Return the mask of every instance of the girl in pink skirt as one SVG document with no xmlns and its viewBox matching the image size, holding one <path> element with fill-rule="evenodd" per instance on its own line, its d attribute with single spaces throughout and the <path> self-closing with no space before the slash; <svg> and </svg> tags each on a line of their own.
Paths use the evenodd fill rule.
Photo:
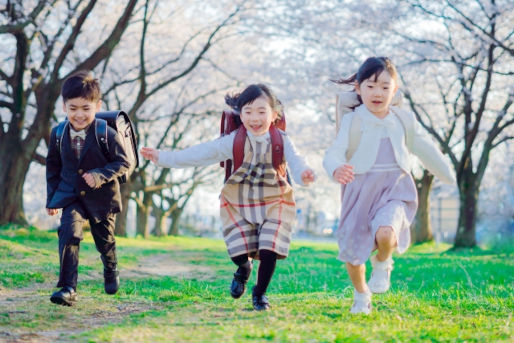
<svg viewBox="0 0 514 343">
<path fill-rule="evenodd" d="M 354 301 L 350 312 L 370 314 L 371 310 L 371 293 L 384 293 L 390 288 L 390 276 L 393 264 L 392 255 L 394 250 L 402 254 L 410 244 L 410 225 L 417 209 L 417 191 L 412 177 L 410 173 L 411 165 L 410 153 L 415 154 L 429 171 L 445 183 L 455 183 L 455 178 L 444 156 L 422 130 L 413 113 L 391 105 L 398 86 L 396 69 L 390 60 L 384 57 L 370 57 L 362 64 L 357 73 L 346 79 L 336 80 L 337 83 L 355 85 L 355 103 L 348 103 L 348 96 L 339 97 L 338 107 L 349 107 L 354 110 L 342 117 L 336 140 L 327 151 L 323 163 L 326 171 L 333 180 L 342 184 L 340 225 L 337 231 L 339 250 L 338 259 L 345 262 L 349 275 L 354 287 Z M 365 279 L 365 263 L 375 249 L 378 253 L 370 258 L 373 269 L 369 283 Z M 341 97 L 346 99 L 341 103 Z"/>
</svg>

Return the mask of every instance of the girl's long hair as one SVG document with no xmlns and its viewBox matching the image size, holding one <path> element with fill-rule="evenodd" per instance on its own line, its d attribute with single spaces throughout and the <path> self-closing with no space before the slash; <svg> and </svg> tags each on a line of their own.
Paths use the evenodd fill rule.
<svg viewBox="0 0 514 343">
<path fill-rule="evenodd" d="M 385 69 L 397 83 L 398 81 L 398 76 L 396 68 L 392 62 L 388 57 L 368 57 L 360 67 L 357 72 L 349 77 L 340 79 L 332 80 L 331 81 L 338 84 L 347 84 L 355 86 L 357 84 L 361 84 L 365 80 L 370 78 L 374 76 L 374 81 L 375 83 L 379 76 Z M 357 97 L 362 105 L 362 100 L 360 96 Z"/>
</svg>

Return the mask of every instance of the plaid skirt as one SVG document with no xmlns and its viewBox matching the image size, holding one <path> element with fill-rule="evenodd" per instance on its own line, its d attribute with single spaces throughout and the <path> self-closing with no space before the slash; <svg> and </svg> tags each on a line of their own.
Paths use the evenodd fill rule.
<svg viewBox="0 0 514 343">
<path fill-rule="evenodd" d="M 272 162 L 271 145 L 269 141 L 261 142 L 251 140 L 247 137 L 244 160 L 240 168 L 233 173 L 222 188 L 220 199 L 220 215 L 223 227 L 223 235 L 230 257 L 246 254 L 253 258 L 258 259 L 258 249 L 264 249 L 276 252 L 279 258 L 284 258 L 288 255 L 292 232 L 292 225 L 295 220 L 296 211 L 293 190 L 287 179 L 279 174 L 273 167 Z"/>
</svg>

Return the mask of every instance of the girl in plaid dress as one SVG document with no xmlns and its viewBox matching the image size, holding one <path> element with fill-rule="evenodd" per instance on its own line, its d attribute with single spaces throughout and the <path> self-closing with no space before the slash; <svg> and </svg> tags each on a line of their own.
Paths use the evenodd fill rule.
<svg viewBox="0 0 514 343">
<path fill-rule="evenodd" d="M 295 213 L 295 203 L 292 188 L 285 174 L 279 171 L 285 169 L 286 163 L 294 180 L 301 185 L 307 185 L 314 180 L 314 173 L 297 151 L 285 132 L 279 131 L 283 141 L 284 160 L 279 170 L 274 169 L 272 161 L 272 148 L 269 130 L 271 125 L 282 116 L 281 103 L 266 85 L 256 84 L 247 87 L 242 93 L 225 96 L 226 103 L 238 113 L 246 132 L 243 163 L 228 179 L 221 190 L 220 201 L 220 214 L 223 226 L 223 234 L 229 255 L 234 263 L 238 266 L 229 291 L 234 299 L 242 296 L 251 273 L 254 259 L 260 259 L 257 282 L 252 292 L 252 299 L 254 310 L 269 310 L 269 302 L 265 294 L 275 269 L 277 259 L 287 258 Z M 205 166 L 229 159 L 233 159 L 233 147 L 236 130 L 229 135 L 179 151 L 160 151 L 152 148 L 142 147 L 141 152 L 144 157 L 163 167 L 181 168 L 193 166 Z"/>
</svg>

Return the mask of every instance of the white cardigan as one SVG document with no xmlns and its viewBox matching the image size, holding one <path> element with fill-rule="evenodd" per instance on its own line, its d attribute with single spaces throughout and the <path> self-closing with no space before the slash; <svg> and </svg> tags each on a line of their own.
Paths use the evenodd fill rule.
<svg viewBox="0 0 514 343">
<path fill-rule="evenodd" d="M 412 145 L 408 149 L 405 143 L 404 127 L 400 121 L 391 111 L 385 118 L 381 119 L 372 114 L 364 105 L 360 105 L 351 113 L 345 114 L 342 119 L 340 128 L 335 141 L 325 154 L 323 164 L 330 178 L 333 179 L 333 173 L 340 165 L 349 164 L 353 166 L 355 174 L 362 174 L 368 172 L 375 162 L 384 130 L 390 139 L 393 148 L 396 161 L 405 172 L 410 173 L 412 161 L 410 157 L 409 151 L 417 156 L 428 170 L 442 181 L 449 184 L 454 184 L 456 180 L 447 158 L 442 154 L 417 121 L 412 112 L 408 112 L 408 117 L 415 123 L 411 126 L 415 132 L 410 132 L 412 139 Z M 349 161 L 346 161 L 345 153 L 348 147 L 350 126 L 353 116 L 360 116 L 362 135 L 356 151 Z M 406 111 L 400 108 L 394 107 L 395 111 Z"/>
<path fill-rule="evenodd" d="M 164 151 L 160 150 L 157 164 L 162 167 L 173 168 L 183 168 L 195 166 L 205 166 L 221 162 L 233 158 L 233 144 L 236 132 L 236 130 L 229 135 L 224 136 L 209 142 L 203 143 L 178 151 Z M 302 156 L 300 156 L 292 142 L 285 133 L 281 131 L 284 145 L 284 158 L 295 182 L 300 185 L 304 186 L 301 175 L 305 170 L 310 169 Z M 270 139 L 269 132 L 259 136 L 255 136 L 250 132 L 246 132 L 250 142 L 254 147 L 257 142 L 263 142 Z"/>
</svg>

